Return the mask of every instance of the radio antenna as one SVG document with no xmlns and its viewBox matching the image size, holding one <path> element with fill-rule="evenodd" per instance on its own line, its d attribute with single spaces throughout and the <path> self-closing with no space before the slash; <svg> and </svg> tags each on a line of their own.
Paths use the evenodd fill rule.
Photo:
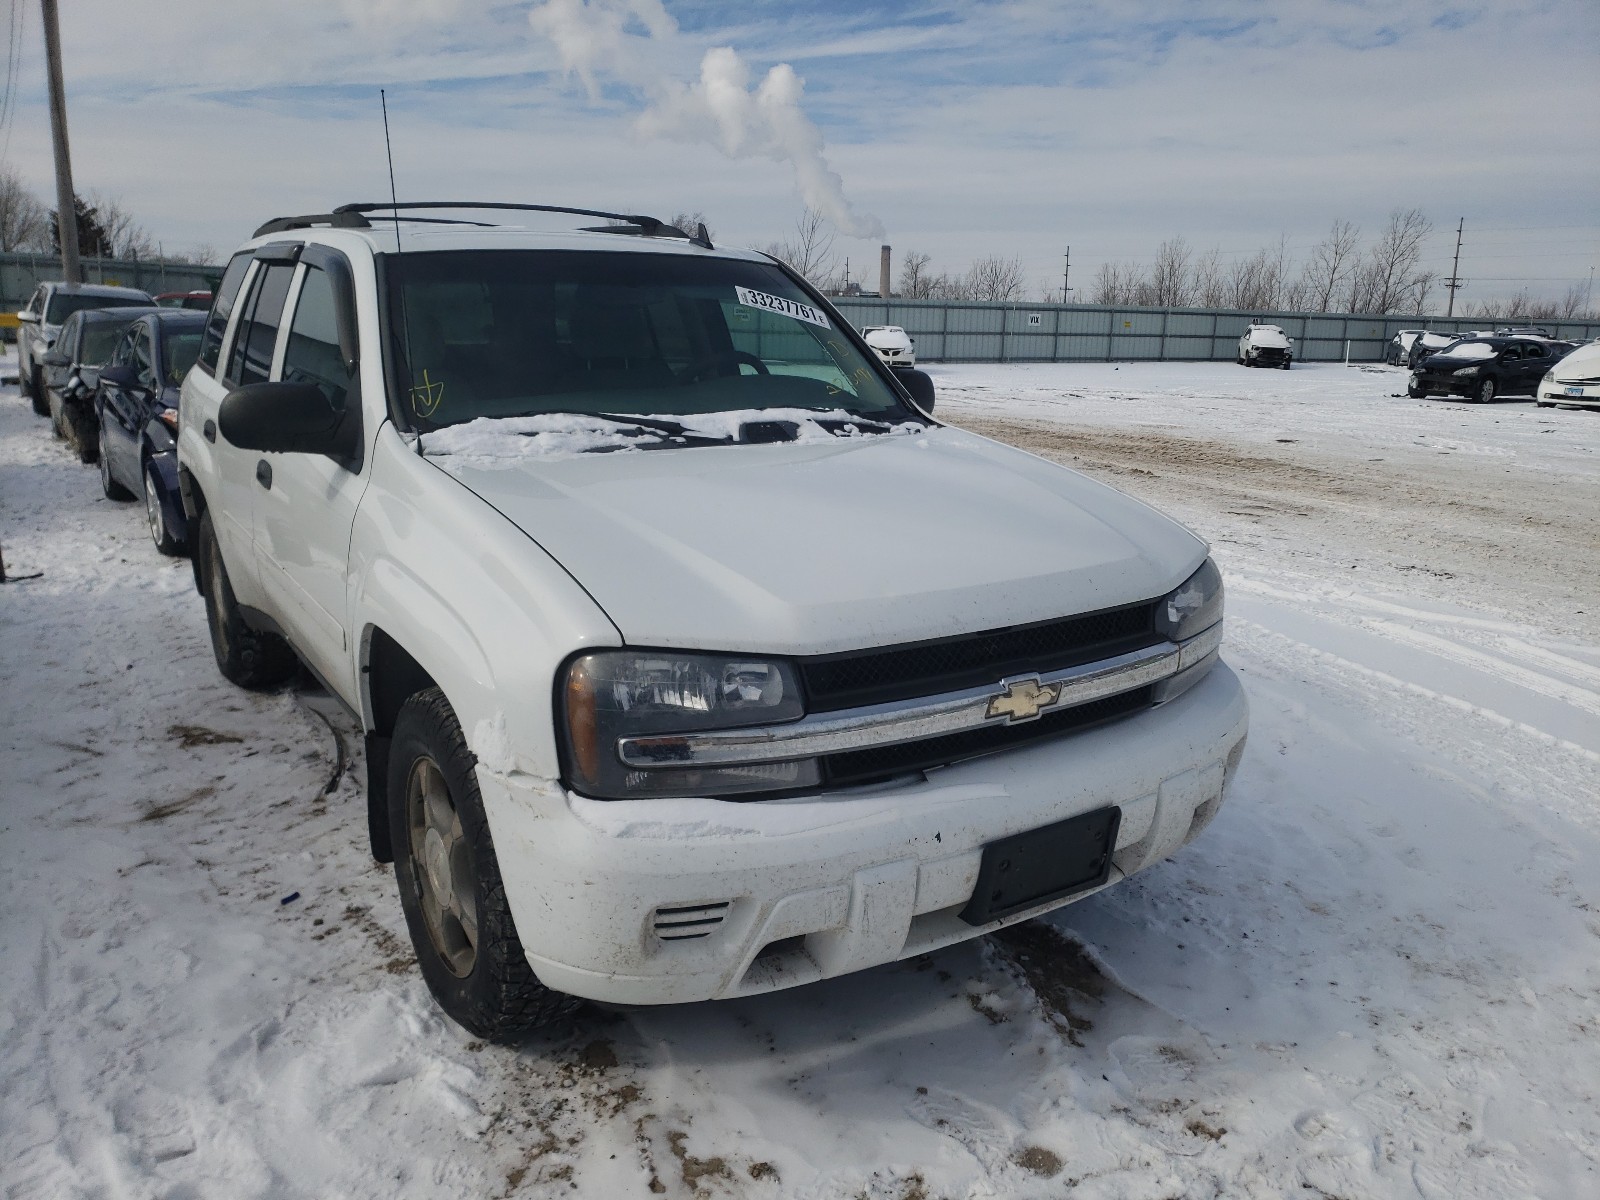
<svg viewBox="0 0 1600 1200">
<path fill-rule="evenodd" d="M 380 88 L 380 101 L 383 115 L 386 155 L 391 188 L 391 201 L 395 205 L 394 218 L 397 266 L 401 251 L 401 236 L 387 108 L 385 89 Z M 409 323 L 405 302 L 405 281 L 402 274 L 396 289 L 399 301 L 406 370 L 406 385 L 410 390 L 407 395 L 414 395 L 412 363 L 409 334 Z M 418 429 L 416 443 L 418 456 L 423 458 L 422 430 Z M 416 404 L 413 399 L 413 412 Z"/>
</svg>

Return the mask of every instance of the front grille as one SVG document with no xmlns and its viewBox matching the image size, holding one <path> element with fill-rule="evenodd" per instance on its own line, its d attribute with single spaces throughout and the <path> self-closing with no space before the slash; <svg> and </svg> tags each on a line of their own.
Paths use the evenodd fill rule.
<svg viewBox="0 0 1600 1200">
<path fill-rule="evenodd" d="M 1010 675 L 1040 673 L 1104 659 L 1161 641 L 1154 629 L 1155 601 L 1068 618 L 950 638 L 800 660 L 800 670 L 809 712 L 823 712 L 934 695 L 997 683 Z"/>
<path fill-rule="evenodd" d="M 822 759 L 825 781 L 833 786 L 861 783 L 914 770 L 926 769 L 1059 736 L 1147 708 L 1152 702 L 1154 686 L 1148 686 L 1057 712 L 1048 713 L 1033 721 L 1016 725 L 994 725 L 924 740 L 835 754 Z"/>
</svg>

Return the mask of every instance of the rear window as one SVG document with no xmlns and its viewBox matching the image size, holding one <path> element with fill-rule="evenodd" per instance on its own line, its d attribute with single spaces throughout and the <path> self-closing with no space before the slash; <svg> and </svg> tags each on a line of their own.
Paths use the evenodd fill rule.
<svg viewBox="0 0 1600 1200">
<path fill-rule="evenodd" d="M 44 318 L 45 324 L 60 325 L 74 312 L 107 308 L 133 306 L 150 303 L 148 299 L 137 296 L 109 296 L 57 291 L 49 302 Z"/>
<path fill-rule="evenodd" d="M 408 416 L 424 431 L 487 417 L 522 417 L 558 413 L 674 416 L 780 409 L 839 411 L 885 421 L 918 420 L 845 331 L 779 268 L 763 262 L 635 252 L 472 251 L 408 254 L 390 259 L 390 310 L 398 361 L 408 378 L 401 397 Z"/>
</svg>

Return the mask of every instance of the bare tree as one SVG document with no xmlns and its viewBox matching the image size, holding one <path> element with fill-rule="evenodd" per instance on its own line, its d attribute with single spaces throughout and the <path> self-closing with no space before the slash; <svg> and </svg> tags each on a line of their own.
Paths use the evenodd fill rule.
<svg viewBox="0 0 1600 1200">
<path fill-rule="evenodd" d="M 0 251 L 47 251 L 51 245 L 48 224 L 48 208 L 24 184 L 12 167 L 0 167 Z"/>
<path fill-rule="evenodd" d="M 1105 262 L 1097 269 L 1090 291 L 1093 304 L 1114 305 L 1135 303 L 1144 285 L 1143 271 L 1134 263 L 1121 263 Z"/>
<path fill-rule="evenodd" d="M 697 236 L 700 226 L 705 225 L 708 239 L 714 237 L 714 233 L 702 212 L 697 210 L 693 212 L 678 212 L 666 223 L 691 237 Z"/>
<path fill-rule="evenodd" d="M 905 298 L 920 299 L 930 298 L 934 277 L 928 270 L 931 259 L 929 255 L 913 251 L 905 253 L 902 259 L 899 283 L 900 294 Z"/>
<path fill-rule="evenodd" d="M 1301 276 L 1305 291 L 1305 306 L 1309 311 L 1332 312 L 1336 297 L 1345 291 L 1351 275 L 1358 265 L 1360 230 L 1348 220 L 1334 220 L 1327 236 L 1313 248 Z"/>
<path fill-rule="evenodd" d="M 1186 307 L 1192 304 L 1195 290 L 1189 266 L 1192 251 L 1181 235 L 1164 241 L 1157 251 L 1154 265 L 1149 276 L 1146 303 L 1156 307 Z"/>
<path fill-rule="evenodd" d="M 817 210 L 806 206 L 796 223 L 791 238 L 762 247 L 764 252 L 784 262 L 814 285 L 824 290 L 839 275 L 837 257 L 833 254 L 834 232 L 824 216 Z"/>
<path fill-rule="evenodd" d="M 1352 312 L 1392 313 L 1402 310 L 1414 292 L 1419 272 L 1422 242 L 1431 231 L 1431 224 L 1420 209 L 1393 211 L 1384 231 L 1369 252 L 1367 262 L 1357 277 L 1358 288 L 1352 289 Z"/>
<path fill-rule="evenodd" d="M 122 259 L 156 257 L 156 241 L 116 198 L 93 192 L 88 196 L 106 238 L 100 252 L 108 257 Z"/>
<path fill-rule="evenodd" d="M 1205 307 L 1217 307 L 1224 304 L 1226 292 L 1225 278 L 1220 259 L 1220 247 L 1214 247 L 1196 261 L 1193 271 L 1194 302 Z"/>
<path fill-rule="evenodd" d="M 1572 283 L 1558 304 L 1560 318 L 1570 318 L 1587 316 L 1588 296 L 1588 287 L 1581 283 Z"/>
<path fill-rule="evenodd" d="M 992 255 L 976 260 L 969 269 L 966 278 L 966 290 L 970 299 L 988 301 L 1008 301 L 1020 298 L 1025 282 L 1024 270 L 1020 259 Z"/>
</svg>

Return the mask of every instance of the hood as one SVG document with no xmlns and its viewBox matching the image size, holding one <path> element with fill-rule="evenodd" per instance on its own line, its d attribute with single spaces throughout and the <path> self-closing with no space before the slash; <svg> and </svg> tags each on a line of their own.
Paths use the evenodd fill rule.
<svg viewBox="0 0 1600 1200">
<path fill-rule="evenodd" d="M 1179 585 L 1205 557 L 1205 545 L 1177 523 L 1109 487 L 1023 452 L 950 428 L 932 427 L 923 432 L 804 442 L 591 453 L 487 467 L 429 458 L 519 526 L 567 569 L 601 606 L 629 644 L 787 654 L 816 654 L 934 638 L 1047 619 L 1153 598 Z"/>
<path fill-rule="evenodd" d="M 1550 372 L 1557 381 L 1566 383 L 1593 382 L 1600 381 L 1600 344 L 1591 343 L 1577 348 L 1555 363 Z"/>
<path fill-rule="evenodd" d="M 1289 348 L 1289 339 L 1282 331 L 1275 329 L 1252 329 L 1247 332 L 1246 337 L 1251 345 L 1266 348 Z"/>
</svg>

